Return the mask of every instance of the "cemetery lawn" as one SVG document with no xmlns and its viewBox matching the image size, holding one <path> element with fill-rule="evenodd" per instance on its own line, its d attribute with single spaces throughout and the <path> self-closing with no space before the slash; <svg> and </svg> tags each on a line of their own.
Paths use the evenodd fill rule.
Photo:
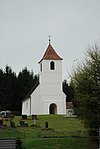
<svg viewBox="0 0 100 149">
<path fill-rule="evenodd" d="M 3 123 L 3 124 L 8 126 L 0 129 L 0 138 L 8 137 L 12 137 L 21 138 L 23 142 L 24 147 L 27 149 L 67 149 L 65 148 L 72 149 L 96 149 L 97 147 L 90 142 L 87 138 L 83 138 L 86 136 L 87 136 L 87 131 L 84 127 L 84 126 L 78 118 L 67 118 L 61 115 L 40 115 L 38 116 L 37 117 L 37 125 L 34 127 L 32 118 L 30 117 L 29 117 L 25 120 L 24 121 L 28 123 L 28 126 L 24 127 L 19 127 L 19 123 L 21 119 L 20 115 L 19 117 L 12 118 L 15 123 L 16 128 L 11 128 L 9 119 L 7 120 L 5 119 Z M 45 129 L 45 122 L 48 122 L 48 129 Z"/>
<path fill-rule="evenodd" d="M 46 139 L 37 139 L 25 140 L 25 142 L 26 146 L 25 144 L 26 149 L 97 149 L 97 147 L 87 140 L 86 139 L 70 138 L 58 138 L 60 139 L 56 138 L 48 138 Z"/>
</svg>

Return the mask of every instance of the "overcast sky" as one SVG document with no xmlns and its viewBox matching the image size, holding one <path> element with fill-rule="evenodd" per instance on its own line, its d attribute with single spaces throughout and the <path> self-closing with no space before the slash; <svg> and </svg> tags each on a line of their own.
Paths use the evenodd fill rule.
<svg viewBox="0 0 100 149">
<path fill-rule="evenodd" d="M 100 0 L 0 0 L 0 68 L 3 69 L 7 65 L 11 66 L 14 72 L 18 73 L 23 68 L 27 67 L 29 70 L 33 70 L 36 75 L 39 71 L 38 61 L 40 60 L 44 53 L 48 45 L 48 36 L 51 35 L 51 43 L 54 48 L 57 52 L 63 59 L 63 79 L 68 79 L 68 72 L 71 73 L 72 67 L 74 65 L 76 65 L 76 61 L 74 61 L 76 58 L 79 62 L 84 56 L 84 54 L 90 44 L 90 46 L 96 43 L 100 43 Z"/>
</svg>

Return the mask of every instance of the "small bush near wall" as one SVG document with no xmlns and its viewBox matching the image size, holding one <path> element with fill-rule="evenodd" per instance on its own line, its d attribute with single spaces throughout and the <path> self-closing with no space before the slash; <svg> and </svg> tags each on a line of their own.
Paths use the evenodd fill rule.
<svg viewBox="0 0 100 149">
<path fill-rule="evenodd" d="M 27 119 L 27 115 L 22 115 L 22 119 Z"/>
<path fill-rule="evenodd" d="M 23 147 L 22 143 L 23 145 L 23 143 L 21 139 L 19 138 L 17 138 L 16 143 L 16 149 L 25 149 L 25 147 Z"/>
<path fill-rule="evenodd" d="M 12 121 L 10 121 L 10 124 L 11 128 L 15 128 L 15 123 Z"/>
<path fill-rule="evenodd" d="M 13 114 L 16 116 L 21 116 L 21 112 L 19 111 L 12 111 L 12 115 Z"/>
</svg>

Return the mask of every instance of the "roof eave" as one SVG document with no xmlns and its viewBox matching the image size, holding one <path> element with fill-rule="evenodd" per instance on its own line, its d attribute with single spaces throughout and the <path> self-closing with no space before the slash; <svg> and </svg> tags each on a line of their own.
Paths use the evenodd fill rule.
<svg viewBox="0 0 100 149">
<path fill-rule="evenodd" d="M 46 60 L 63 60 L 63 58 L 57 59 L 45 59 L 47 58 L 43 59 L 43 58 L 37 63 L 41 63 L 41 61 Z"/>
</svg>

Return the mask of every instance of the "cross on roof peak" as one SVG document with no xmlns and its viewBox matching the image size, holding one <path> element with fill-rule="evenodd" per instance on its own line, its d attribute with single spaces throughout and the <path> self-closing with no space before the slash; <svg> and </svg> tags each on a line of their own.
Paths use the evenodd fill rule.
<svg viewBox="0 0 100 149">
<path fill-rule="evenodd" d="M 51 43 L 51 36 L 49 34 L 49 46 Z"/>
</svg>

